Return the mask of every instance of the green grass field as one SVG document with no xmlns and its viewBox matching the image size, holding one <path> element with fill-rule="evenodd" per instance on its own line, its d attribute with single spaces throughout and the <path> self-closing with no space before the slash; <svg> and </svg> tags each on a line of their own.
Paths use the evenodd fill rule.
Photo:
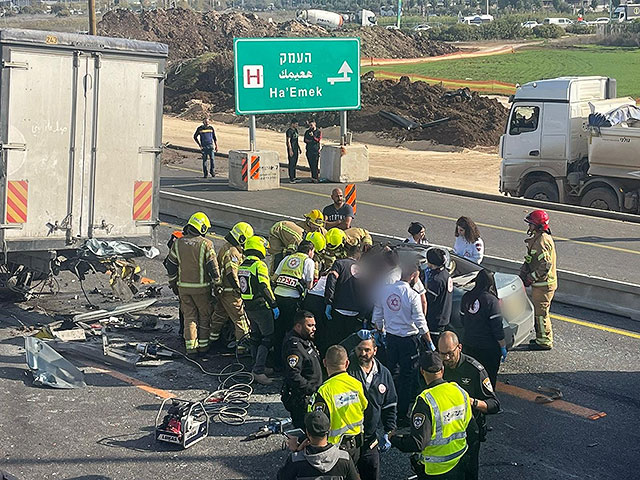
<svg viewBox="0 0 640 480">
<path fill-rule="evenodd" d="M 617 78 L 618 96 L 640 97 L 640 49 L 631 49 L 588 46 L 575 48 L 543 48 L 519 51 L 514 54 L 508 54 L 468 59 L 450 60 L 402 65 L 392 65 L 381 67 L 374 67 L 373 70 L 382 70 L 400 73 L 410 73 L 448 79 L 493 80 L 520 84 L 531 81 L 562 76 L 577 75 L 597 75 Z"/>
</svg>

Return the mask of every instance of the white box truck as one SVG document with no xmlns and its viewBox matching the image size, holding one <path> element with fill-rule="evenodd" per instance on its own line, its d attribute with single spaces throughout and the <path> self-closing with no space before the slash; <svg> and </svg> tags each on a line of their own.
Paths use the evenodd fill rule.
<svg viewBox="0 0 640 480">
<path fill-rule="evenodd" d="M 501 136 L 500 147 L 501 165 L 499 190 L 504 194 L 518 197 L 579 205 L 594 208 L 635 213 L 640 213 L 640 126 L 631 124 L 595 129 L 588 128 L 589 113 L 605 113 L 617 107 L 636 104 L 632 98 L 616 98 L 616 81 L 606 77 L 563 77 L 527 83 L 519 88 L 513 97 L 505 134 Z"/>
<path fill-rule="evenodd" d="M 128 241 L 142 246 L 155 244 L 155 228 L 158 224 L 158 211 L 164 75 L 168 49 L 164 44 L 84 35 L 12 29 L 0 30 L 0 183 L 0 274 L 0 278 L 15 275 L 17 270 L 39 276 L 51 274 L 88 239 Z"/>
</svg>

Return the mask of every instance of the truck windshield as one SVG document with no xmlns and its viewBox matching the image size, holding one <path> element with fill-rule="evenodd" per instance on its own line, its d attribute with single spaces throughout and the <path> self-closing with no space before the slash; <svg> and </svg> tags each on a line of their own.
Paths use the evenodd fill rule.
<svg viewBox="0 0 640 480">
<path fill-rule="evenodd" d="M 509 135 L 518 135 L 522 133 L 532 132 L 536 130 L 538 126 L 539 112 L 539 107 L 535 106 L 517 106 L 514 110 L 511 119 L 509 130 Z"/>
</svg>

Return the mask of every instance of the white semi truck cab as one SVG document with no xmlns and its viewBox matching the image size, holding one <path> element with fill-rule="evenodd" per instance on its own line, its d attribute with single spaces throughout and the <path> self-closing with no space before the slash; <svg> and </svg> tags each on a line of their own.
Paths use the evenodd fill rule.
<svg viewBox="0 0 640 480">
<path fill-rule="evenodd" d="M 589 113 L 604 113 L 625 105 L 635 105 L 633 98 L 616 98 L 616 79 L 595 77 L 564 77 L 527 83 L 521 86 L 513 97 L 506 130 L 500 141 L 501 170 L 500 175 L 500 191 L 506 195 L 555 202 L 574 204 L 595 208 L 640 213 L 640 123 L 631 121 L 610 127 L 590 128 L 588 122 Z"/>
</svg>

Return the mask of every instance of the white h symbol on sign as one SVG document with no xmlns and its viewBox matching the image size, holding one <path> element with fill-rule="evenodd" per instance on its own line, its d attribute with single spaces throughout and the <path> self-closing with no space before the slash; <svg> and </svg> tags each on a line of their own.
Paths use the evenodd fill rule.
<svg viewBox="0 0 640 480">
<path fill-rule="evenodd" d="M 243 68 L 243 80 L 244 88 L 263 88 L 264 86 L 263 65 L 244 65 Z"/>
</svg>

